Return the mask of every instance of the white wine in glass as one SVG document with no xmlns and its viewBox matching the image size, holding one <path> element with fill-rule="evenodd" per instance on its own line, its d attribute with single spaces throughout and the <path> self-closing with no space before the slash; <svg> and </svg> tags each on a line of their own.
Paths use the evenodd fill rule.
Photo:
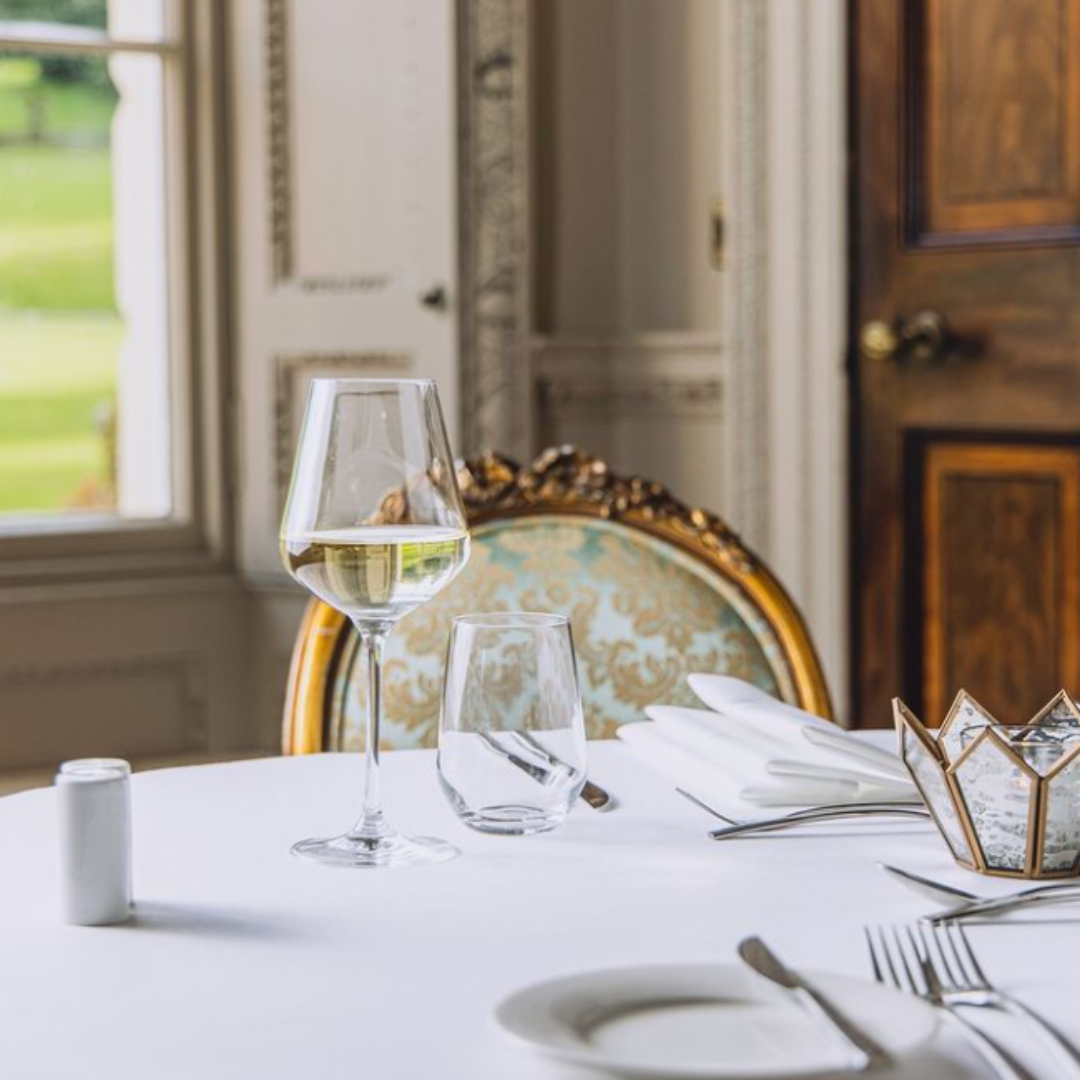
<svg viewBox="0 0 1080 1080">
<path fill-rule="evenodd" d="M 458 571 L 468 557 L 468 534 L 463 530 L 420 525 L 407 525 L 333 530 L 296 535 L 282 542 L 283 558 L 291 574 L 311 592 L 352 619 L 398 619 L 434 596 Z"/>
<path fill-rule="evenodd" d="M 339 837 L 300 841 L 292 850 L 298 855 L 334 865 L 377 867 L 443 861 L 457 852 L 443 840 L 403 837 L 389 826 L 381 805 L 379 745 L 382 650 L 394 623 L 433 597 L 454 578 L 469 556 L 469 539 L 435 384 L 425 380 L 358 380 L 315 379 L 312 383 L 281 533 L 281 556 L 290 574 L 316 596 L 347 615 L 356 626 L 366 658 L 368 693 L 363 810 L 355 826 Z"/>
</svg>

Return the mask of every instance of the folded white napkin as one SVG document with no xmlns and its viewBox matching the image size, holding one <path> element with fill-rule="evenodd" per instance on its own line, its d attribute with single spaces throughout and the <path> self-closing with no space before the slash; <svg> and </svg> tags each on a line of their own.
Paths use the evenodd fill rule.
<svg viewBox="0 0 1080 1080">
<path fill-rule="evenodd" d="M 696 674 L 688 677 L 692 691 L 709 709 L 695 709 L 663 705 L 647 707 L 648 721 L 623 725 L 616 732 L 640 758 L 674 779 L 677 784 L 708 802 L 733 806 L 733 799 L 759 806 L 802 806 L 824 803 L 909 799 L 917 802 L 917 792 L 897 755 L 864 742 L 830 723 L 778 700 L 742 680 L 724 676 Z"/>
</svg>

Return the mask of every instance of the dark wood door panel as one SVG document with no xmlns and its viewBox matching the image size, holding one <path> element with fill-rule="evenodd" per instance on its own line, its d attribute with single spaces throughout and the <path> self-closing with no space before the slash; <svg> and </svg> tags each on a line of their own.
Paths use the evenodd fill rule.
<svg viewBox="0 0 1080 1080">
<path fill-rule="evenodd" d="M 1080 0 L 910 0 L 906 7 L 906 43 L 903 78 L 908 138 L 908 189 L 906 234 L 914 245 L 943 247 L 976 243 L 1042 244 L 1051 239 L 1080 238 L 1080 147 L 1074 134 L 1080 126 Z"/>
<path fill-rule="evenodd" d="M 910 683 L 905 692 L 929 723 L 940 722 L 957 690 L 966 687 L 1002 721 L 1028 719 L 1062 686 L 1080 686 L 1080 443 L 1062 443 L 1046 438 L 966 441 L 921 431 L 910 436 L 908 490 L 914 504 L 905 538 L 905 594 L 922 609 L 908 612 L 907 672 Z"/>
<path fill-rule="evenodd" d="M 934 711 L 963 684 L 988 705 L 1023 711 L 1053 683 L 1080 692 L 1077 612 L 1062 613 L 1046 599 L 1051 591 L 1076 608 L 1075 528 L 1072 473 L 1054 455 L 1073 456 L 1080 441 L 1080 0 L 851 0 L 852 273 L 852 381 L 853 720 L 885 726 L 891 697 L 900 692 Z M 858 355 L 859 330 L 871 320 L 898 322 L 926 310 L 941 312 L 954 334 L 953 344 L 936 363 Z M 952 535 L 967 517 L 982 519 L 983 547 L 964 559 Z M 995 474 L 976 461 L 976 447 L 1006 447 L 1008 462 Z M 987 643 L 994 617 L 1006 628 L 1002 653 Z M 924 485 L 936 475 L 938 511 L 928 515 Z M 932 565 L 940 575 L 934 609 L 923 578 Z M 951 457 L 962 444 L 970 451 L 962 470 Z M 1022 658 L 1007 671 L 997 662 L 1004 653 Z M 941 445 L 931 455 L 927 432 Z M 913 466 L 912 446 L 924 456 Z M 1007 635 L 1023 635 L 1023 648 Z M 933 519 L 937 533 L 922 532 Z"/>
</svg>

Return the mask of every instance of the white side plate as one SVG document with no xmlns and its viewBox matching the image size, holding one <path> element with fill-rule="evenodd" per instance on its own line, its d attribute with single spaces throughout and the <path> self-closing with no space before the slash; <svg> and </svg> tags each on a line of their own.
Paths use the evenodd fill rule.
<svg viewBox="0 0 1080 1080">
<path fill-rule="evenodd" d="M 538 1052 L 559 1060 L 639 1078 L 753 1080 L 811 1077 L 845 1071 L 847 1058 L 833 1036 L 782 991 L 771 988 L 736 964 L 680 964 L 647 966 L 589 972 L 539 983 L 513 994 L 498 1006 L 496 1017 L 503 1029 Z M 807 977 L 898 1060 L 907 1057 L 931 1038 L 938 1024 L 934 1009 L 918 999 L 869 982 L 842 976 L 812 973 Z"/>
</svg>

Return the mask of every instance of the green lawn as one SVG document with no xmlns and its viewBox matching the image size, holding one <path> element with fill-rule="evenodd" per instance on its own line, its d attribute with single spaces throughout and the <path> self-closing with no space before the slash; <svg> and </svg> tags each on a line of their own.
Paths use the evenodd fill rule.
<svg viewBox="0 0 1080 1080">
<path fill-rule="evenodd" d="M 0 147 L 0 308 L 109 311 L 114 309 L 113 284 L 111 187 L 108 153 L 105 149 L 77 150 L 42 147 Z"/>
<path fill-rule="evenodd" d="M 106 442 L 100 431 L 100 417 L 113 401 L 116 381 L 116 358 L 123 330 L 118 317 L 91 313 L 50 313 L 45 317 L 0 311 L 0 512 L 55 510 L 83 501 L 92 487 L 99 488 L 108 481 Z"/>
<path fill-rule="evenodd" d="M 5 86 L 5 69 L 24 62 L 0 58 L 0 137 L 25 134 L 32 125 L 35 113 L 50 137 L 57 135 L 87 134 L 103 142 L 115 107 L 116 95 L 110 88 L 76 83 L 70 85 L 43 83 L 36 87 Z"/>
<path fill-rule="evenodd" d="M 0 513 L 57 510 L 100 497 L 109 480 L 108 448 L 101 431 L 101 417 L 114 404 L 118 351 L 122 333 L 113 293 L 111 178 L 106 136 L 115 98 L 107 88 L 43 84 L 37 104 L 51 142 L 40 145 L 14 145 L 9 141 L 27 130 L 27 90 L 5 86 L 0 61 Z"/>
</svg>

